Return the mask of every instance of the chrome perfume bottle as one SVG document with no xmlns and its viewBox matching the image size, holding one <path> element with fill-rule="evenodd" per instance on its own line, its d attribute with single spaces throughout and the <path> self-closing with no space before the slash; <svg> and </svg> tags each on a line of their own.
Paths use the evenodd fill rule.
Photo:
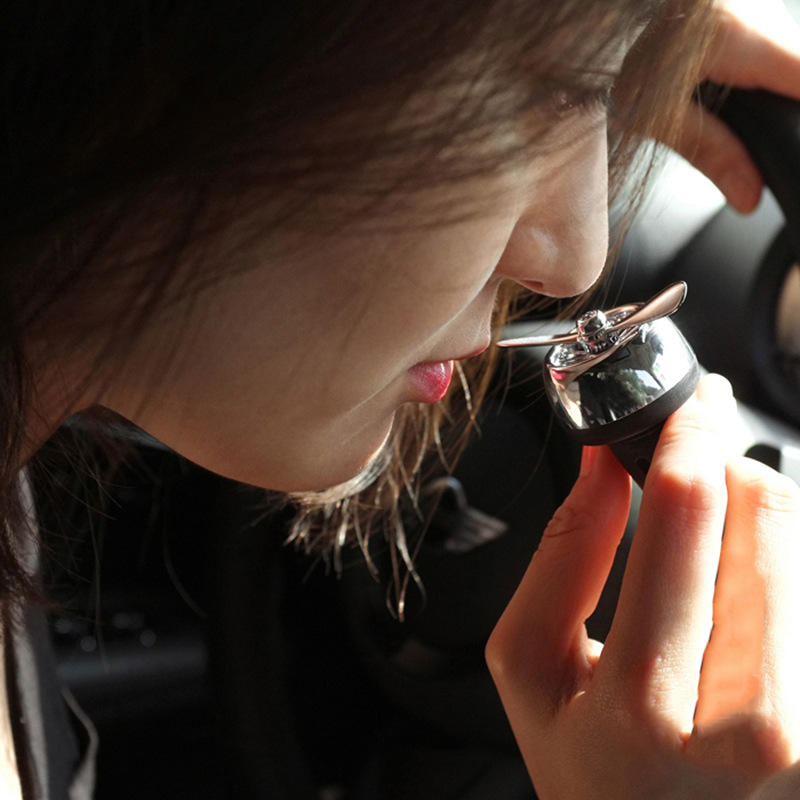
<svg viewBox="0 0 800 800">
<path fill-rule="evenodd" d="M 593 310 L 582 315 L 571 332 L 556 337 L 528 337 L 498 342 L 501 347 L 551 346 L 544 360 L 544 381 L 546 392 L 557 417 L 579 442 L 588 445 L 607 444 L 636 481 L 642 485 L 649 468 L 655 446 L 666 418 L 689 398 L 699 381 L 700 370 L 693 350 L 669 317 L 680 307 L 686 296 L 686 283 L 678 282 L 668 287 L 645 303 L 621 306 L 607 311 Z"/>
</svg>

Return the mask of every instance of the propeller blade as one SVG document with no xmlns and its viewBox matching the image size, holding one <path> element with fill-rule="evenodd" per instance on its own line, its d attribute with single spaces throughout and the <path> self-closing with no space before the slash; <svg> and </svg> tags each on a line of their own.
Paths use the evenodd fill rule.
<svg viewBox="0 0 800 800">
<path fill-rule="evenodd" d="M 612 327 L 617 330 L 636 325 L 640 325 L 673 314 L 684 302 L 687 292 L 687 283 L 680 281 L 670 285 L 643 304 L 629 316 Z"/>
<path fill-rule="evenodd" d="M 641 305 L 629 315 L 611 327 L 612 330 L 621 330 L 637 326 L 673 314 L 684 302 L 687 292 L 687 283 L 680 281 L 669 286 Z M 509 339 L 498 342 L 496 346 L 505 347 L 551 346 L 577 342 L 579 337 L 577 330 L 573 332 L 556 336 L 534 336 Z M 612 314 L 613 310 L 606 313 Z"/>
<path fill-rule="evenodd" d="M 497 342 L 497 347 L 513 347 L 536 346 L 552 346 L 558 344 L 570 343 L 577 341 L 577 333 L 571 333 L 553 337 L 551 336 L 535 336 L 510 339 Z"/>
</svg>

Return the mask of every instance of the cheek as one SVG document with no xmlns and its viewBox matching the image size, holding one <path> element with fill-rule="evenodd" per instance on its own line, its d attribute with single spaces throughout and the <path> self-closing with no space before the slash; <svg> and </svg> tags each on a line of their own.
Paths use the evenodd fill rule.
<svg viewBox="0 0 800 800">
<path fill-rule="evenodd" d="M 294 261 L 282 270 L 244 271 L 196 299 L 189 309 L 177 309 L 148 331 L 103 401 L 188 457 L 210 469 L 242 481 L 278 489 L 319 489 L 348 479 L 368 462 L 390 431 L 396 408 L 408 399 L 403 382 L 406 369 L 421 361 L 465 355 L 475 347 L 475 332 L 488 327 L 495 288 L 490 279 L 508 237 L 510 227 L 471 222 L 439 230 L 341 241 L 307 250 L 310 262 Z M 165 341 L 177 348 L 156 365 L 152 354 L 163 352 Z"/>
<path fill-rule="evenodd" d="M 475 304 L 478 298 L 486 294 L 514 227 L 517 217 L 508 212 L 501 218 L 494 217 L 467 221 L 438 230 L 423 230 L 393 239 L 391 249 L 382 255 L 380 272 L 362 285 L 358 300 L 354 302 L 351 319 L 357 324 L 362 335 L 368 339 L 375 333 L 393 350 L 408 352 L 423 348 Z M 485 322 L 485 309 L 480 312 Z"/>
</svg>

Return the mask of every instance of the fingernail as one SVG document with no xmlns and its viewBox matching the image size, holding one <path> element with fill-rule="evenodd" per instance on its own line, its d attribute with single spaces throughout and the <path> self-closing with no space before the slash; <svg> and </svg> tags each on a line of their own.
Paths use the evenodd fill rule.
<svg viewBox="0 0 800 800">
<path fill-rule="evenodd" d="M 733 398 L 733 392 L 731 384 L 727 379 L 720 375 L 714 373 L 705 376 L 700 382 L 697 391 L 697 396 L 700 401 L 704 403 L 711 403 L 727 401 Z"/>
<path fill-rule="evenodd" d="M 600 448 L 593 446 L 583 446 L 580 471 L 580 477 L 585 477 L 590 474 L 597 457 Z"/>
</svg>

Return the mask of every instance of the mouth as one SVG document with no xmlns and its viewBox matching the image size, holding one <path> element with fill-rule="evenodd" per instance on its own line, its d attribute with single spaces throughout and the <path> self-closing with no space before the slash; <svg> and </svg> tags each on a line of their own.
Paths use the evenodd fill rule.
<svg viewBox="0 0 800 800">
<path fill-rule="evenodd" d="M 413 388 L 413 401 L 430 404 L 438 402 L 445 396 L 452 379 L 455 363 L 451 360 L 439 362 L 426 362 L 417 364 L 410 368 L 407 373 Z"/>
<path fill-rule="evenodd" d="M 451 383 L 455 367 L 455 363 L 479 356 L 489 348 L 491 342 L 485 341 L 471 352 L 451 358 L 442 360 L 421 362 L 408 369 L 407 373 L 413 388 L 413 394 L 412 401 L 432 404 L 440 401 L 445 395 Z"/>
</svg>

